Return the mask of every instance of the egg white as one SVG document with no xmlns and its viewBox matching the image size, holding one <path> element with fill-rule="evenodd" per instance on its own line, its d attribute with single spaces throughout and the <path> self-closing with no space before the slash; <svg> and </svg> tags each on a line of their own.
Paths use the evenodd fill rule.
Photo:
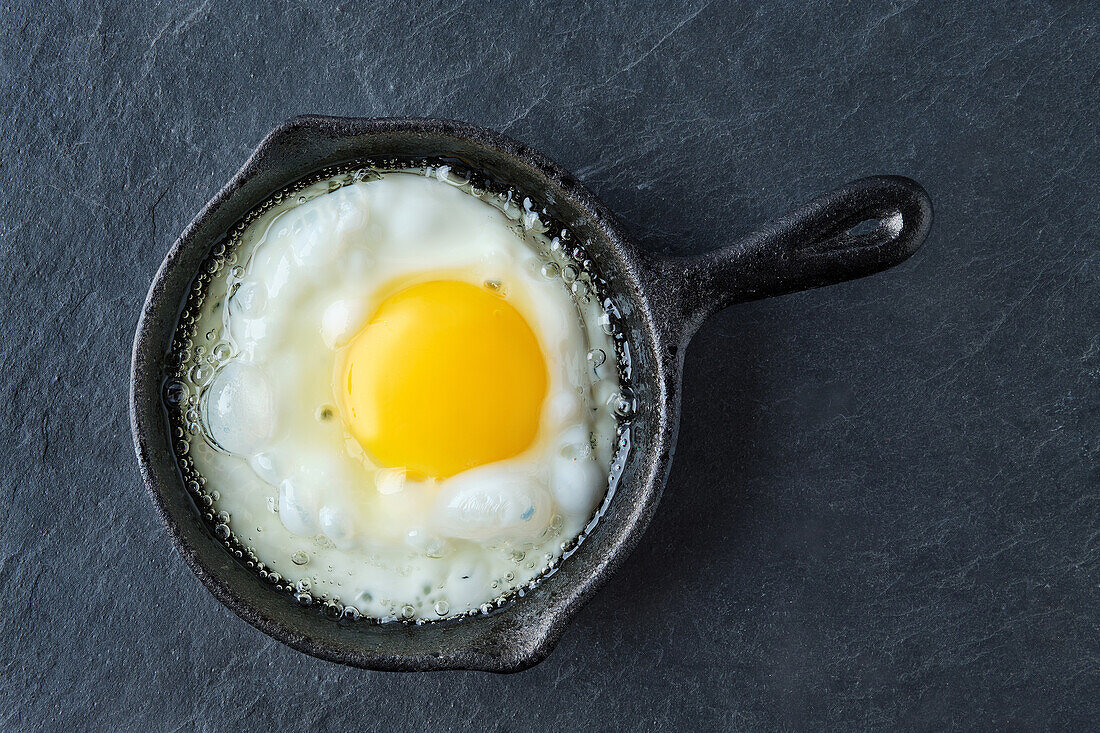
<svg viewBox="0 0 1100 733">
<path fill-rule="evenodd" d="M 574 297 L 566 264 L 531 212 L 485 193 L 483 199 L 449 183 L 446 169 L 427 169 L 427 174 L 395 173 L 329 191 L 323 181 L 305 193 L 321 193 L 303 204 L 292 200 L 263 214 L 243 233 L 237 257 L 244 264 L 233 275 L 210 286 L 226 291 L 201 313 L 197 331 L 231 344 L 231 356 L 218 361 L 216 374 L 200 385 L 203 440 L 192 440 L 189 453 L 197 470 L 218 493 L 214 510 L 228 514 L 233 533 L 267 568 L 323 597 L 336 600 L 375 618 L 429 619 L 459 614 L 479 607 L 529 582 L 560 557 L 564 544 L 582 530 L 606 492 L 617 422 L 610 406 L 619 387 L 613 343 L 599 324 L 607 318 L 595 298 Z M 518 456 L 465 471 L 442 481 L 410 481 L 400 468 L 377 466 L 351 436 L 336 410 L 332 379 L 337 350 L 346 345 L 394 287 L 442 279 L 498 288 L 528 322 L 542 347 L 550 375 L 536 442 Z"/>
</svg>

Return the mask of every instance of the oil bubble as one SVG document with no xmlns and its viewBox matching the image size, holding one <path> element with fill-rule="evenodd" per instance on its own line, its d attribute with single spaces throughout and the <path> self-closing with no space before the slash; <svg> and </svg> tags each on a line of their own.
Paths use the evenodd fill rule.
<svg viewBox="0 0 1100 733">
<path fill-rule="evenodd" d="M 199 386 L 205 386 L 212 378 L 215 371 L 211 365 L 205 364 L 198 364 L 193 367 L 189 373 L 189 377 L 192 382 Z"/>
<path fill-rule="evenodd" d="M 434 538 L 429 541 L 425 547 L 424 552 L 427 557 L 437 559 L 444 557 L 446 547 L 443 542 L 436 538 Z"/>
<path fill-rule="evenodd" d="M 630 391 L 624 388 L 619 392 L 611 395 L 608 400 L 608 405 L 616 416 L 623 419 L 627 419 L 633 416 L 635 411 L 635 401 Z"/>
<path fill-rule="evenodd" d="M 177 406 L 182 404 L 187 400 L 188 394 L 188 388 L 184 383 L 178 380 L 170 380 L 165 387 L 165 400 L 171 406 Z"/>
<path fill-rule="evenodd" d="M 226 341 L 220 341 L 211 349 L 211 354 L 214 359 L 219 362 L 223 361 L 231 357 L 233 352 L 232 345 Z"/>
</svg>

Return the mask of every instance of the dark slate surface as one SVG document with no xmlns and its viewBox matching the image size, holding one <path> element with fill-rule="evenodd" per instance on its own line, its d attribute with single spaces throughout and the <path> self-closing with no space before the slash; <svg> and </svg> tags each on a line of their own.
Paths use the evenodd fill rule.
<svg viewBox="0 0 1100 733">
<path fill-rule="evenodd" d="M 1098 13 L 1088 2 L 1024 3 L 1003 11 L 985 3 L 774 3 L 757 8 L 695 2 L 649 11 L 635 6 L 364 3 L 220 4 L 5 3 L 0 13 L 0 278 L 0 417 L 0 729 L 86 729 L 451 729 L 472 720 L 482 730 L 594 728 L 1086 728 L 1098 707 L 1098 488 L 1100 484 L 1100 257 L 1097 218 Z M 577 619 L 548 662 L 514 677 L 461 673 L 403 676 L 348 670 L 295 653 L 245 625 L 207 594 L 170 547 L 139 481 L 125 415 L 130 343 L 144 291 L 171 241 L 276 122 L 304 113 L 448 116 L 505 130 L 571 168 L 628 221 L 646 247 L 682 253 L 714 247 L 830 186 L 872 172 L 908 173 L 928 187 L 937 208 L 932 237 L 910 263 L 873 279 L 728 310 L 704 326 L 688 353 L 682 438 L 665 500 L 638 551 Z"/>
</svg>

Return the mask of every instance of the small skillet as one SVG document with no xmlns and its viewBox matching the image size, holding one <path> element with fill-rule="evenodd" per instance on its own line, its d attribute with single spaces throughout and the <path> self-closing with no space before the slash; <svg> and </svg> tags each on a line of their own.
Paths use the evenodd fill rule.
<svg viewBox="0 0 1100 733">
<path fill-rule="evenodd" d="M 915 181 L 893 175 L 859 179 L 822 196 L 728 246 L 694 257 L 667 257 L 639 251 L 612 213 L 570 173 L 530 148 L 497 132 L 457 122 L 423 118 L 356 119 L 308 116 L 291 119 L 270 133 L 229 183 L 203 209 L 173 245 L 155 277 L 141 313 L 133 350 L 130 416 L 141 472 L 161 518 L 184 560 L 217 598 L 253 626 L 297 649 L 322 658 L 369 669 L 412 671 L 466 668 L 506 673 L 528 668 L 545 658 L 562 634 L 566 623 L 636 544 L 653 516 L 668 473 L 676 439 L 685 346 L 706 317 L 728 305 L 837 283 L 875 273 L 902 262 L 921 246 L 933 219 L 930 198 Z M 276 591 L 229 553 L 204 522 L 183 485 L 169 444 L 169 428 L 160 395 L 165 361 L 182 304 L 201 265 L 214 243 L 270 194 L 318 170 L 351 161 L 383 158 L 454 158 L 531 197 L 582 240 L 620 313 L 633 352 L 632 379 L 639 407 L 632 426 L 632 447 L 613 499 L 595 529 L 553 575 L 496 613 L 419 626 L 336 622 Z"/>
</svg>

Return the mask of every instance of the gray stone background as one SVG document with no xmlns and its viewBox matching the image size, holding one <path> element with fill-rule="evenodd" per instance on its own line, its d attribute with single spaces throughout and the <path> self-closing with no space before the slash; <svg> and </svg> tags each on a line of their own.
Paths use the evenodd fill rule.
<svg viewBox="0 0 1100 733">
<path fill-rule="evenodd" d="M 1098 11 L 1093 3 L 876 2 L 762 3 L 253 3 L 5 2 L 0 10 L 0 364 L 0 726 L 6 730 L 294 730 L 835 729 L 1087 729 L 1100 715 L 1097 540 L 1100 475 L 1100 252 L 1098 248 Z M 898 269 L 867 280 L 729 309 L 705 325 L 688 352 L 681 445 L 659 515 L 626 565 L 583 611 L 546 663 L 513 677 L 461 672 L 397 676 L 343 668 L 296 653 L 247 626 L 213 600 L 175 555 L 140 484 L 126 418 L 129 353 L 139 308 L 151 278 L 174 237 L 273 125 L 297 113 L 445 116 L 501 129 L 573 169 L 653 249 L 687 254 L 720 245 L 823 190 L 868 173 L 902 173 L 921 181 L 935 200 L 936 222 L 924 250 Z"/>
</svg>

